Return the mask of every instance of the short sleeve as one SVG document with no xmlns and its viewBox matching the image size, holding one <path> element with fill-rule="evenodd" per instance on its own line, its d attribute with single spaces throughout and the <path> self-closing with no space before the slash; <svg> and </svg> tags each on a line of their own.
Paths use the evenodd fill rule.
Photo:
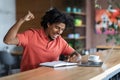
<svg viewBox="0 0 120 80">
<path fill-rule="evenodd" d="M 68 55 L 74 52 L 75 50 L 63 39 L 62 43 L 63 45 L 63 49 L 62 54 L 67 55 Z"/>
<path fill-rule="evenodd" d="M 33 30 L 31 29 L 28 30 L 22 33 L 17 34 L 18 40 L 19 41 L 18 46 L 23 46 L 27 45 L 29 40 L 33 34 Z"/>
</svg>

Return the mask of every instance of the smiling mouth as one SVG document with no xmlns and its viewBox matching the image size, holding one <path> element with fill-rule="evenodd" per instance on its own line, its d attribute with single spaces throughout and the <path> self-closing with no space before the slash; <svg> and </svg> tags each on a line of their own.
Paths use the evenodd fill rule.
<svg viewBox="0 0 120 80">
<path fill-rule="evenodd" d="M 54 35 L 52 36 L 48 36 L 50 40 L 52 40 L 56 39 L 59 35 Z"/>
<path fill-rule="evenodd" d="M 60 35 L 53 35 L 52 38 L 54 39 L 58 37 Z"/>
</svg>

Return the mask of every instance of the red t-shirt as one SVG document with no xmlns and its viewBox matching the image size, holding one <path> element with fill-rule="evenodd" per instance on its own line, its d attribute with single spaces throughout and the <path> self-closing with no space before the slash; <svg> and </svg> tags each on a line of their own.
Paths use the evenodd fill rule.
<svg viewBox="0 0 120 80">
<path fill-rule="evenodd" d="M 39 64 L 43 62 L 47 62 L 59 60 L 60 53 L 61 54 L 67 55 L 72 53 L 73 51 L 74 53 L 74 49 L 68 45 L 66 41 L 60 36 L 55 39 L 51 41 L 48 40 L 48 38 L 45 33 L 43 29 L 31 29 L 24 32 L 25 33 L 17 34 L 17 35 L 19 42 L 18 46 L 19 44 L 19 46 L 23 46 L 23 54 L 21 64 L 21 71 L 24 71 L 32 69 L 39 67 Z"/>
</svg>

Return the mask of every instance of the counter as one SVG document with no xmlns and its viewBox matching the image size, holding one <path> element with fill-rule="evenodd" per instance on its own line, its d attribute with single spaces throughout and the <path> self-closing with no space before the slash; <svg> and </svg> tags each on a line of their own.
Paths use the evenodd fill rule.
<svg viewBox="0 0 120 80">
<path fill-rule="evenodd" d="M 0 80 L 97 80 L 95 79 L 103 80 L 107 80 L 118 73 L 120 70 L 119 71 L 120 63 L 119 65 L 120 61 L 120 50 L 116 50 L 110 51 L 111 50 L 107 50 L 103 51 L 95 54 L 97 55 L 101 56 L 100 57 L 104 62 L 102 66 L 100 67 L 84 67 L 76 66 L 72 67 L 58 68 L 41 67 L 40 67 L 36 69 L 31 70 L 24 72 L 19 73 L 4 77 L 0 78 Z M 84 55 L 83 60 L 86 58 L 88 57 L 85 57 Z"/>
</svg>

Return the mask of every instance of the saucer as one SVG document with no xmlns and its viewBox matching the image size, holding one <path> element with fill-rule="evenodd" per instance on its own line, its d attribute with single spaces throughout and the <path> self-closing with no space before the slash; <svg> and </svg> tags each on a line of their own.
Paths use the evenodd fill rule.
<svg viewBox="0 0 120 80">
<path fill-rule="evenodd" d="M 99 60 L 89 60 L 87 61 L 97 62 L 101 62 L 100 58 Z"/>
</svg>

